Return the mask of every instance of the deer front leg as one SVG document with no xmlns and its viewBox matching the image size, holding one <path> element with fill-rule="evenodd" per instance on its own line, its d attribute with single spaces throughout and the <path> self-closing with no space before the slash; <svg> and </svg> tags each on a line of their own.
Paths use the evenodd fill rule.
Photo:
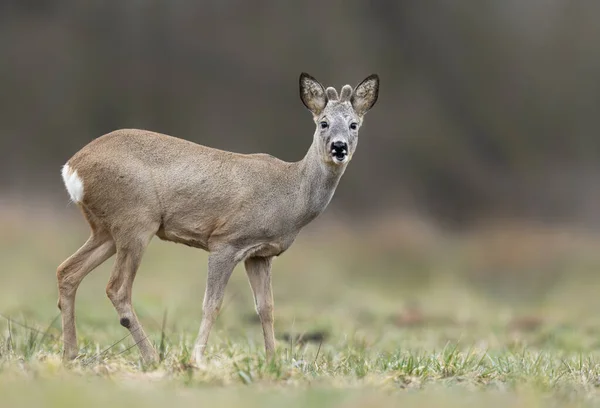
<svg viewBox="0 0 600 408">
<path fill-rule="evenodd" d="M 203 315 L 197 339 L 195 343 L 191 361 L 192 365 L 197 365 L 202 361 L 211 329 L 217 317 L 221 307 L 225 291 L 226 286 L 236 264 L 235 258 L 234 254 L 229 251 L 212 252 L 209 257 L 207 282 L 203 304 Z"/>
<path fill-rule="evenodd" d="M 271 281 L 271 266 L 272 258 L 253 257 L 255 258 L 250 258 L 245 261 L 245 266 L 250 285 L 253 291 L 256 309 L 262 325 L 267 358 L 271 358 L 274 352 L 275 347 L 273 310 L 274 310 Z"/>
</svg>

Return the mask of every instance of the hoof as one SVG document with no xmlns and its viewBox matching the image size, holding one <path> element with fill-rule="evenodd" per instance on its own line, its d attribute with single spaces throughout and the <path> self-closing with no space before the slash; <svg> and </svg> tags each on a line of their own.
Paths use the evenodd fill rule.
<svg viewBox="0 0 600 408">
<path fill-rule="evenodd" d="M 66 353 L 63 353 L 62 360 L 64 364 L 67 364 L 72 362 L 78 357 L 78 353 L 74 352 L 68 353 L 64 352 Z"/>
<path fill-rule="evenodd" d="M 187 365 L 186 368 L 193 370 L 202 370 L 207 369 L 207 365 L 204 360 L 202 360 L 198 361 L 193 358 L 189 360 Z"/>
<path fill-rule="evenodd" d="M 193 353 L 188 363 L 190 367 L 194 369 L 198 369 L 205 368 L 206 366 L 204 352 L 204 347 L 198 347 L 196 348 L 195 348 Z"/>
</svg>

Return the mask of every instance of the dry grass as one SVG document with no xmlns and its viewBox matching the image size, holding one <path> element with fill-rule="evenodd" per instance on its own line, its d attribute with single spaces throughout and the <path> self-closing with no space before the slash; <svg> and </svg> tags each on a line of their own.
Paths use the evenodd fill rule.
<svg viewBox="0 0 600 408">
<path fill-rule="evenodd" d="M 0 325 L 0 395 L 7 406 L 97 406 L 138 404 L 151 407 L 175 403 L 179 406 L 209 404 L 256 406 L 361 406 L 432 405 L 549 406 L 600 402 L 600 321 L 597 317 L 600 256 L 595 238 L 577 231 L 502 225 L 459 236 L 447 236 L 418 221 L 389 221 L 370 227 L 322 221 L 301 236 L 291 250 L 275 262 L 274 283 L 278 353 L 273 362 L 265 361 L 259 324 L 254 315 L 250 290 L 241 267 L 236 270 L 228 288 L 224 308 L 210 339 L 206 366 L 192 371 L 185 363 L 199 324 L 206 271 L 206 253 L 156 240 L 150 245 L 134 287 L 134 302 L 141 319 L 164 358 L 157 367 L 142 367 L 136 350 L 104 293 L 111 262 L 107 262 L 85 280 L 79 292 L 77 306 L 81 356 L 69 369 L 60 365 L 60 327 L 56 306 L 55 267 L 88 236 L 83 222 L 59 215 L 14 211 L 2 220 L 0 239 L 0 312 L 6 317 Z"/>
</svg>

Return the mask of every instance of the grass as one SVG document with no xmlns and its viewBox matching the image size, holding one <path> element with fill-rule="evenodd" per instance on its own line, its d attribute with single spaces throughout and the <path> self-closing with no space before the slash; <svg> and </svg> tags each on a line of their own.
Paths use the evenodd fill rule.
<svg viewBox="0 0 600 408">
<path fill-rule="evenodd" d="M 600 404 L 600 303 L 599 246 L 593 236 L 564 229 L 509 227 L 483 229 L 460 236 L 446 236 L 419 223 L 389 223 L 373 227 L 339 225 L 325 220 L 302 235 L 294 246 L 274 263 L 274 282 L 277 353 L 271 362 L 265 360 L 261 330 L 253 309 L 251 293 L 242 268 L 236 269 L 228 287 L 224 307 L 210 338 L 205 366 L 193 371 L 187 363 L 200 320 L 207 256 L 201 251 L 153 240 L 143 261 L 134 289 L 134 304 L 144 326 L 163 358 L 156 367 L 144 367 L 128 332 L 122 328 L 104 290 L 112 262 L 105 263 L 85 279 L 78 293 L 77 310 L 80 357 L 67 368 L 61 364 L 60 320 L 56 303 L 55 267 L 81 245 L 88 236 L 83 221 L 45 214 L 24 217 L 18 212 L 3 217 L 0 235 L 0 313 L 0 400 L 7 406 L 115 406 L 196 406 L 200 404 L 259 406 L 337 406 L 342 407 L 385 406 L 575 406 Z"/>
</svg>

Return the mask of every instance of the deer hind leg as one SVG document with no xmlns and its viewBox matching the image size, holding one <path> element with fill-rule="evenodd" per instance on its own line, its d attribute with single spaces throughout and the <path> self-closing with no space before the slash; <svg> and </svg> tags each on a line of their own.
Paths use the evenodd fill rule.
<svg viewBox="0 0 600 408">
<path fill-rule="evenodd" d="M 106 289 L 106 292 L 117 312 L 120 319 L 120 324 L 129 330 L 138 348 L 145 363 L 152 363 L 158 361 L 158 355 L 145 332 L 132 306 L 132 286 L 144 251 L 158 227 L 147 234 L 142 233 L 135 238 L 122 240 L 123 242 L 117 241 L 116 258 L 115 264 Z"/>
<path fill-rule="evenodd" d="M 271 266 L 272 258 L 250 257 L 244 262 L 250 285 L 253 291 L 256 309 L 262 325 L 267 358 L 272 357 L 275 347 L 273 310 L 274 310 L 271 282 Z"/>
<path fill-rule="evenodd" d="M 226 286 L 236 264 L 235 253 L 225 250 L 211 253 L 209 257 L 207 282 L 206 287 L 203 304 L 203 315 L 198 335 L 194 347 L 191 363 L 196 365 L 202 361 L 205 350 L 211 329 L 219 313 L 222 303 Z"/>
<path fill-rule="evenodd" d="M 85 244 L 74 254 L 62 263 L 57 270 L 58 289 L 59 293 L 58 306 L 61 311 L 62 320 L 64 352 L 63 357 L 66 360 L 74 359 L 78 355 L 78 351 L 75 322 L 75 299 L 77 289 L 84 277 L 99 265 L 112 256 L 115 252 L 115 246 L 113 238 L 106 232 L 93 227 L 92 234 Z"/>
</svg>

